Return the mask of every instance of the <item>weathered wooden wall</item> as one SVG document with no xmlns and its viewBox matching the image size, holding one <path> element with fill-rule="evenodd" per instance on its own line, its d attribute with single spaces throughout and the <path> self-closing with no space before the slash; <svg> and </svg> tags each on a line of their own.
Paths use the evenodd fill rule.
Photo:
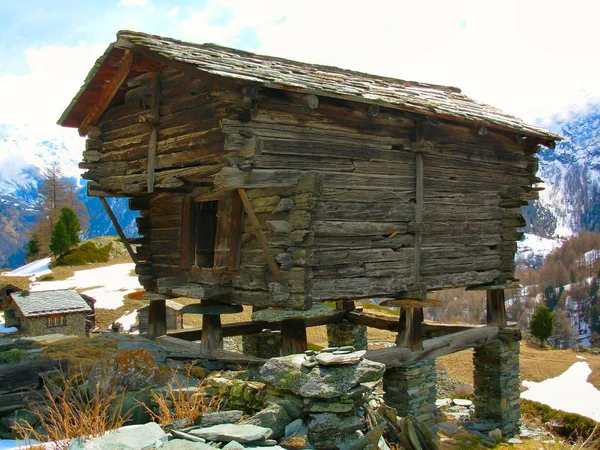
<svg viewBox="0 0 600 450">
<path fill-rule="evenodd" d="M 519 207 L 536 194 L 530 189 L 537 166 L 534 146 L 515 141 L 511 136 L 442 121 L 432 121 L 423 116 L 339 100 L 288 93 L 274 89 L 243 87 L 240 83 L 193 78 L 175 70 L 166 68 L 160 77 L 148 74 L 130 81 L 124 104 L 111 106 L 89 136 L 82 167 L 89 169 L 85 177 L 93 182 L 91 192 L 140 197 L 131 201 L 141 211 L 137 274 L 147 290 L 156 290 L 158 278 L 186 275 L 187 281 L 207 286 L 218 283 L 234 287 L 223 300 L 249 305 L 306 308 L 314 301 L 352 298 L 393 296 L 414 286 L 415 230 L 417 214 L 415 141 L 423 140 L 434 145 L 422 146 L 424 182 L 420 252 L 419 282 L 432 289 L 503 282 L 513 278 L 513 259 L 522 219 Z M 244 221 L 239 267 L 231 270 L 229 235 L 217 243 L 216 268 L 187 268 L 181 259 L 186 247 L 185 202 L 228 198 L 229 206 L 240 188 L 244 189 L 281 274 L 281 280 L 268 268 L 268 259 L 249 220 Z M 153 125 L 157 127 L 154 194 L 148 194 L 148 157 Z M 225 229 L 232 221 L 228 205 L 219 206 L 219 226 Z M 156 92 L 160 92 L 158 124 L 147 120 Z"/>
</svg>

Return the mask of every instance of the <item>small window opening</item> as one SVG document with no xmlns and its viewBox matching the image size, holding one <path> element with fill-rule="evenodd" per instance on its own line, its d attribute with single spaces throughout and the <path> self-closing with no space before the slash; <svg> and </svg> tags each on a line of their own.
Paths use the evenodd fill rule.
<svg viewBox="0 0 600 450">
<path fill-rule="evenodd" d="M 196 203 L 195 222 L 195 253 L 193 265 L 200 267 L 214 267 L 215 248 L 217 231 L 217 223 L 218 201 L 210 201 L 208 202 Z"/>
</svg>

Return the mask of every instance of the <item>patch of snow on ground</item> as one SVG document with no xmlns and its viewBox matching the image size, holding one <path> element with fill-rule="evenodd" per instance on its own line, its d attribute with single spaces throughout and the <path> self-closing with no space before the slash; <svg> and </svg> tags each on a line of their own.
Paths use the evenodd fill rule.
<svg viewBox="0 0 600 450">
<path fill-rule="evenodd" d="M 37 260 L 32 262 L 7 273 L 3 273 L 3 275 L 8 276 L 40 276 L 46 274 L 51 273 L 49 266 L 51 259 L 50 257 Z"/>
<path fill-rule="evenodd" d="M 142 288 L 138 280 L 137 276 L 131 276 L 130 273 L 135 267 L 135 263 L 126 263 L 124 264 L 118 264 L 92 269 L 76 271 L 73 276 L 65 280 L 55 281 L 37 282 L 32 285 L 31 291 L 42 291 L 66 289 L 86 289 L 83 293 L 90 296 L 96 300 L 95 308 L 100 309 L 116 309 L 124 304 L 123 300 L 124 296 Z"/>
<path fill-rule="evenodd" d="M 592 371 L 587 362 L 580 361 L 575 363 L 558 377 L 550 378 L 538 383 L 524 380 L 521 385 L 529 389 L 521 394 L 521 398 L 538 402 L 550 406 L 551 408 L 581 415 L 592 419 L 596 421 L 600 421 L 600 392 L 590 383 L 586 381 Z"/>
<path fill-rule="evenodd" d="M 5 322 L 3 313 L 0 313 L 0 334 L 4 334 L 13 333 L 17 331 L 19 330 L 15 327 L 5 327 Z M 2 450 L 2 447 L 0 447 L 0 450 Z"/>
<path fill-rule="evenodd" d="M 130 331 L 131 327 L 134 326 L 137 319 L 137 309 L 132 312 L 124 315 L 114 322 L 118 323 L 122 325 L 124 331 Z"/>
</svg>

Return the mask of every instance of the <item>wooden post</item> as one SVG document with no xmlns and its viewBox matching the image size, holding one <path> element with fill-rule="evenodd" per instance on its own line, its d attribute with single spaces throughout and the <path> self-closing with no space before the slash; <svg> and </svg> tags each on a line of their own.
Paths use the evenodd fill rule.
<svg viewBox="0 0 600 450">
<path fill-rule="evenodd" d="M 125 235 L 117 219 L 109 205 L 104 197 L 99 197 L 102 204 L 117 232 L 122 241 L 126 247 L 127 250 L 134 263 L 138 262 L 137 256 L 133 250 L 130 244 L 129 240 Z"/>
<path fill-rule="evenodd" d="M 283 320 L 281 324 L 281 356 L 287 356 L 287 355 L 303 353 L 307 350 L 307 340 L 306 327 L 303 319 L 289 319 L 287 320 Z"/>
<path fill-rule="evenodd" d="M 399 325 L 399 330 L 396 341 L 396 345 L 399 347 L 407 347 L 414 351 L 419 351 L 423 350 L 422 339 L 422 329 L 423 309 L 419 307 L 402 307 L 400 312 Z"/>
<path fill-rule="evenodd" d="M 148 332 L 151 337 L 154 338 L 167 334 L 166 313 L 166 300 L 162 299 L 163 300 L 151 300 L 149 306 L 149 315 Z"/>
<path fill-rule="evenodd" d="M 202 330 L 201 347 L 202 353 L 210 354 L 214 350 L 222 350 L 223 346 L 223 334 L 220 315 L 202 315 Z"/>
<path fill-rule="evenodd" d="M 506 327 L 507 323 L 505 305 L 505 296 L 504 289 L 492 289 L 486 291 L 487 322 L 488 325 L 495 325 L 501 328 Z"/>
</svg>

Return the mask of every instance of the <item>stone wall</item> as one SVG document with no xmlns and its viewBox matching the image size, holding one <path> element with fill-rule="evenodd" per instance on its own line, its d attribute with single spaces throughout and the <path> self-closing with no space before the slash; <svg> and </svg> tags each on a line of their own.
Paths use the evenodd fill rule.
<svg viewBox="0 0 600 450">
<path fill-rule="evenodd" d="M 338 324 L 328 324 L 327 327 L 328 345 L 331 347 L 353 346 L 356 350 L 367 350 L 368 340 L 367 327 L 363 325 L 356 325 L 344 320 Z"/>
<path fill-rule="evenodd" d="M 387 368 L 383 379 L 384 397 L 386 404 L 395 408 L 399 416 L 405 416 L 411 414 L 430 428 L 438 427 L 435 417 L 436 383 L 436 369 L 434 360 L 427 360 L 395 368 Z"/>
<path fill-rule="evenodd" d="M 281 331 L 264 330 L 260 333 L 247 335 L 242 335 L 242 346 L 244 354 L 251 355 L 267 359 L 280 356 Z"/>
<path fill-rule="evenodd" d="M 29 318 L 22 318 L 21 325 L 21 329 L 25 334 L 33 336 L 46 334 L 59 333 L 69 335 L 77 335 L 82 336 L 86 335 L 86 330 L 85 313 L 75 313 L 66 315 L 67 321 L 66 325 L 62 326 L 50 327 L 47 326 L 47 320 L 46 316 Z"/>
<path fill-rule="evenodd" d="M 488 425 L 489 429 L 500 428 L 504 437 L 511 437 L 519 431 L 520 409 L 520 371 L 519 362 L 520 342 L 514 342 L 506 343 L 501 341 L 494 341 L 493 343 L 476 348 L 474 354 L 475 422 L 481 425 Z"/>
</svg>

